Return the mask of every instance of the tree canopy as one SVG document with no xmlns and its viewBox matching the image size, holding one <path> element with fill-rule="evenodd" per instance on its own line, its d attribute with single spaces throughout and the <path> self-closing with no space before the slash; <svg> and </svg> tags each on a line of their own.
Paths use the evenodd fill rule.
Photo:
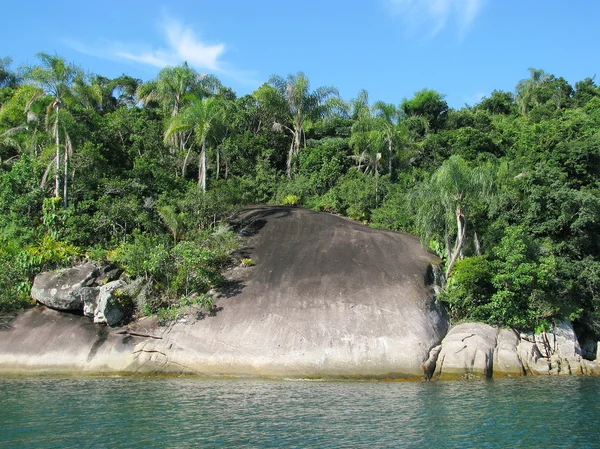
<svg viewBox="0 0 600 449">
<path fill-rule="evenodd" d="M 511 92 L 496 90 L 471 108 L 451 109 L 440 92 L 424 88 L 409 98 L 371 102 L 366 90 L 345 104 L 334 87 L 312 88 L 304 72 L 272 77 L 252 94 L 239 98 L 213 75 L 199 74 L 186 64 L 161 70 L 156 79 L 144 83 L 126 75 L 113 79 L 88 73 L 58 56 L 39 53 L 38 64 L 12 70 L 10 58 L 0 58 L 0 309 L 27 306 L 29 284 L 37 272 L 87 258 L 108 261 L 125 269 L 132 276 L 143 276 L 154 282 L 167 304 L 150 304 L 145 313 L 203 293 L 220 282 L 219 272 L 237 240 L 224 221 L 236 207 L 254 203 L 288 203 L 347 216 L 372 226 L 413 233 L 441 257 L 447 285 L 441 295 L 455 320 L 472 319 L 529 330 L 563 318 L 573 320 L 580 331 L 600 336 L 600 90 L 592 77 L 570 84 L 564 79 L 534 68 Z"/>
</svg>

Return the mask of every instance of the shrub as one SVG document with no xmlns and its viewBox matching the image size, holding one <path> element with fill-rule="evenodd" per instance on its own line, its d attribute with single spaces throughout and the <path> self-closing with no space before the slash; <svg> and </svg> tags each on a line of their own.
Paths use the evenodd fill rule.
<svg viewBox="0 0 600 449">
<path fill-rule="evenodd" d="M 486 321 L 488 312 L 486 311 L 484 306 L 489 303 L 492 294 L 494 290 L 491 282 L 492 274 L 490 263 L 484 258 L 480 256 L 476 257 L 470 257 L 457 261 L 451 272 L 446 288 L 441 297 L 442 300 L 448 304 L 450 309 L 452 318 L 456 320 L 467 319 L 481 320 Z"/>
<path fill-rule="evenodd" d="M 285 205 L 298 206 L 300 202 L 301 198 L 300 197 L 296 195 L 292 194 L 288 195 L 283 199 L 282 204 Z"/>
</svg>

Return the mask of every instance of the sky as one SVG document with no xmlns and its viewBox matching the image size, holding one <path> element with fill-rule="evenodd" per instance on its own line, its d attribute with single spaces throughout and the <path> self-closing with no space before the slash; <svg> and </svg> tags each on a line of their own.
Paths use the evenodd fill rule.
<svg viewBox="0 0 600 449">
<path fill-rule="evenodd" d="M 273 75 L 287 76 L 303 70 L 313 87 L 335 86 L 346 101 L 356 96 L 361 89 L 367 89 L 371 103 L 379 100 L 396 104 L 423 88 L 435 89 L 444 95 L 452 108 L 473 105 L 496 89 L 513 91 L 519 80 L 528 77 L 530 67 L 542 69 L 573 84 L 600 72 L 598 18 L 600 14 L 600 0 L 307 0 L 301 2 L 246 0 L 144 0 L 104 0 L 100 2 L 24 0 L 3 5 L 0 32 L 0 57 L 8 56 L 13 59 L 12 69 L 37 63 L 36 53 L 43 52 L 59 55 L 90 72 L 110 77 L 126 74 L 145 81 L 155 78 L 161 68 L 186 61 L 200 73 L 212 73 L 239 95 L 250 94 Z"/>
</svg>

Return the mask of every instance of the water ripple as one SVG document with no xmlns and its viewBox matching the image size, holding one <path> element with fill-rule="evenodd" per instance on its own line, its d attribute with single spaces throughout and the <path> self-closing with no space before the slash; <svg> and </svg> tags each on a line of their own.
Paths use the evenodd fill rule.
<svg viewBox="0 0 600 449">
<path fill-rule="evenodd" d="M 0 448 L 193 448 L 197 447 L 326 448 L 412 448 L 445 447 L 468 448 L 476 447 L 507 448 L 521 447 L 568 448 L 600 447 L 598 434 L 600 415 L 600 378 L 531 378 L 425 383 L 289 382 L 234 380 L 96 378 L 70 379 L 0 379 Z"/>
</svg>

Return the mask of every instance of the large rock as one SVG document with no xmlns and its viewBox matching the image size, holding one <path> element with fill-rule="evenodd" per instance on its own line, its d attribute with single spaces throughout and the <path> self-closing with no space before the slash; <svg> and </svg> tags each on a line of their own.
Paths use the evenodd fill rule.
<svg viewBox="0 0 600 449">
<path fill-rule="evenodd" d="M 96 326 L 99 330 L 90 329 L 91 322 L 85 317 L 58 318 L 30 332 L 43 313 L 27 311 L 0 341 L 0 370 L 41 367 L 51 372 L 71 369 L 84 372 L 157 373 L 193 373 L 207 375 L 253 376 L 293 378 L 423 378 L 423 364 L 428 360 L 430 349 L 438 345 L 447 332 L 448 322 L 445 312 L 433 297 L 430 284 L 430 264 L 440 262 L 435 255 L 424 250 L 417 239 L 400 233 L 372 229 L 335 215 L 314 212 L 298 208 L 271 207 L 246 210 L 242 215 L 250 230 L 244 257 L 253 258 L 254 266 L 232 270 L 227 276 L 232 283 L 215 298 L 215 312 L 208 316 L 198 313 L 164 327 L 147 326 L 130 330 Z M 98 293 L 98 308 L 106 290 L 114 288 L 108 283 Z"/>
<path fill-rule="evenodd" d="M 78 266 L 55 271 L 42 273 L 36 276 L 31 291 L 31 297 L 37 301 L 53 309 L 65 311 L 81 311 L 83 308 L 83 300 L 81 296 L 81 288 L 85 286 L 94 279 L 98 272 L 97 267 L 89 262 Z"/>
<path fill-rule="evenodd" d="M 468 378 L 491 377 L 493 372 L 494 350 L 498 333 L 497 329 L 488 325 L 480 323 L 465 323 L 457 326 L 452 327 L 442 342 L 442 347 L 438 357 L 435 371 L 433 377 L 441 380 L 461 378 Z"/>
<path fill-rule="evenodd" d="M 523 366 L 518 354 L 517 349 L 519 342 L 519 336 L 513 329 L 499 329 L 496 346 L 494 350 L 493 375 L 496 377 L 505 376 L 521 376 L 525 374 Z"/>
</svg>

